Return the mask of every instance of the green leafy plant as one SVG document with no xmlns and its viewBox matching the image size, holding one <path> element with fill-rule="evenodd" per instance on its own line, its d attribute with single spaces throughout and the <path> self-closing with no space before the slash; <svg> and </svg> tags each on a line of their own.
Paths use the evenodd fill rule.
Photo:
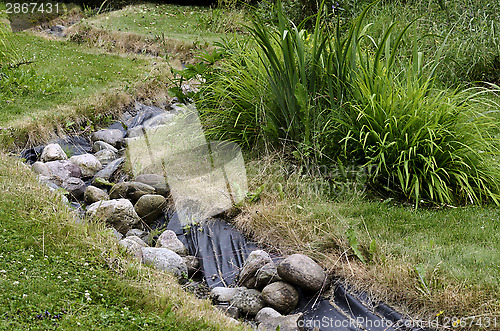
<svg viewBox="0 0 500 331">
<path fill-rule="evenodd" d="M 354 253 L 359 259 L 359 260 L 365 264 L 366 264 L 366 262 L 365 258 L 362 253 L 358 242 L 357 235 L 354 229 L 349 227 L 346 231 L 346 235 L 349 242 L 351 248 Z"/>
</svg>

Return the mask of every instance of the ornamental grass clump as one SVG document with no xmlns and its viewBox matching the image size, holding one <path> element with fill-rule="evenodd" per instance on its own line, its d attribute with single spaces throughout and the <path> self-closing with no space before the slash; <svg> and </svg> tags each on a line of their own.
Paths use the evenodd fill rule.
<svg viewBox="0 0 500 331">
<path fill-rule="evenodd" d="M 311 34 L 305 28 L 306 20 L 297 26 L 285 16 L 278 1 L 275 7 L 278 22 L 277 26 L 269 26 L 256 17 L 248 30 L 253 38 L 245 47 L 233 52 L 223 64 L 216 78 L 204 89 L 202 104 L 211 132 L 217 136 L 254 146 L 257 141 L 276 146 L 287 146 L 296 150 L 292 154 L 302 160 L 306 158 L 328 165 L 334 160 L 377 168 L 368 180 L 376 190 L 391 192 L 417 204 L 423 199 L 441 203 L 499 203 L 500 181 L 498 141 L 494 137 L 498 130 L 493 114 L 498 111 L 498 106 L 488 107 L 481 100 L 483 95 L 499 90 L 495 87 L 451 91 L 435 89 L 434 76 L 448 38 L 428 63 L 424 63 L 424 54 L 417 50 L 417 39 L 409 43 L 408 34 L 415 20 L 406 25 L 396 33 L 397 23 L 392 23 L 378 39 L 368 35 L 370 24 L 363 23 L 368 11 L 376 2 L 367 7 L 358 17 L 345 26 L 322 3 Z M 410 43 L 411 47 L 406 57 L 400 55 L 401 48 Z"/>
</svg>

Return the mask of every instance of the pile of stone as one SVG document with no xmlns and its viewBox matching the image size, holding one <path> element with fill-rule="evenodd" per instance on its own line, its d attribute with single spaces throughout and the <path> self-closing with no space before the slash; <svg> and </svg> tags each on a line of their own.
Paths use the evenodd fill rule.
<svg viewBox="0 0 500 331">
<path fill-rule="evenodd" d="M 239 275 L 238 288 L 214 287 L 209 295 L 215 304 L 233 318 L 254 316 L 257 323 L 259 323 L 258 330 L 276 330 L 278 326 L 283 330 L 301 330 L 303 315 L 299 313 L 288 315 L 297 308 L 299 300 L 299 288 L 308 293 L 315 293 L 325 289 L 328 283 L 327 273 L 313 259 L 301 254 L 292 254 L 277 264 L 273 261 L 268 253 L 262 250 L 256 250 L 249 255 Z"/>
<path fill-rule="evenodd" d="M 189 256 L 186 248 L 172 231 L 164 231 L 156 241 L 155 247 L 148 246 L 154 242 L 148 232 L 159 217 L 166 212 L 171 204 L 168 187 L 164 177 L 154 174 L 141 174 L 131 180 L 114 183 L 110 182 L 123 165 L 125 160 L 123 156 L 128 138 L 138 137 L 144 129 L 164 125 L 173 119 L 175 114 L 157 108 L 139 105 L 135 115 L 127 114 L 123 120 L 124 126 L 120 123 L 113 128 L 104 129 L 91 134 L 92 152 L 67 157 L 67 152 L 57 143 L 47 144 L 43 149 L 37 161 L 32 164 L 32 168 L 38 175 L 39 180 L 45 183 L 52 189 L 66 193 L 64 199 L 78 202 L 85 207 L 85 217 L 102 220 L 117 236 L 121 245 L 138 260 L 161 270 L 169 271 L 180 277 L 186 277 L 195 273 L 198 267 L 198 261 L 194 256 Z M 128 131 L 122 128 L 129 127 Z"/>
</svg>

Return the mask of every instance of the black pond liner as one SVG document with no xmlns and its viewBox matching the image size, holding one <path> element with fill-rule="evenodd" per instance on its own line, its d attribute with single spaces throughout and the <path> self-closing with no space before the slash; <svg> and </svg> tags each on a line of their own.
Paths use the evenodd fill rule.
<svg viewBox="0 0 500 331">
<path fill-rule="evenodd" d="M 252 251 L 260 249 L 255 243 L 248 240 L 234 227 L 221 219 L 211 219 L 187 227 L 181 225 L 176 213 L 168 213 L 156 225 L 167 224 L 167 229 L 175 232 L 177 236 L 188 248 L 190 255 L 196 256 L 199 260 L 204 279 L 210 288 L 221 286 L 235 286 L 238 274 L 248 256 Z M 388 306 L 382 303 L 371 303 L 369 297 L 365 294 L 355 294 L 347 289 L 340 281 L 336 281 L 332 286 L 334 286 L 333 297 L 329 299 L 316 296 L 307 295 L 299 290 L 300 298 L 298 306 L 291 314 L 302 312 L 304 316 L 303 326 L 305 330 L 368 330 L 372 331 L 397 330 L 420 331 L 425 329 L 411 327 L 412 323 Z M 277 256 L 271 256 L 273 260 L 278 261 L 283 258 Z"/>
</svg>

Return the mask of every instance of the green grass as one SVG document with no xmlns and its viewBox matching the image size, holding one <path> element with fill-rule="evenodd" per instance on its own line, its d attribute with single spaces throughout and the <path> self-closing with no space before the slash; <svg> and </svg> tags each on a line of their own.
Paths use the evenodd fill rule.
<svg viewBox="0 0 500 331">
<path fill-rule="evenodd" d="M 179 40 L 185 42 L 193 42 L 197 44 L 211 44 L 215 41 L 218 41 L 229 33 L 237 33 L 242 32 L 242 28 L 240 24 L 245 18 L 244 12 L 232 10 L 230 16 L 222 9 L 211 9 L 204 7 L 150 4 L 147 3 L 142 5 L 130 6 L 118 11 L 103 14 L 90 18 L 87 22 L 93 27 L 113 31 L 117 31 L 133 33 L 158 38 L 163 37 Z"/>
<path fill-rule="evenodd" d="M 222 316 L 215 312 L 208 301 L 200 301 L 182 291 L 172 276 L 161 274 L 128 262 L 113 243 L 112 235 L 100 224 L 77 223 L 75 217 L 56 195 L 37 182 L 30 168 L 2 154 L 0 158 L 0 197 L 2 204 L 0 211 L 0 317 L 0 330 L 22 329 L 45 330 L 53 329 L 72 330 L 137 330 L 142 329 L 165 330 L 224 330 L 233 328 Z"/>
<path fill-rule="evenodd" d="M 122 56 L 109 54 L 105 55 L 67 41 L 60 41 L 48 40 L 24 33 L 6 35 L 13 45 L 11 51 L 21 54 L 23 59 L 34 62 L 5 72 L 9 79 L 0 81 L 0 106 L 2 110 L 0 117 L 0 123 L 7 125 L 14 120 L 18 120 L 23 117 L 37 117 L 38 113 L 51 109 L 58 105 L 67 104 L 84 100 L 107 89 L 117 89 L 132 93 L 137 82 L 144 81 L 150 77 L 150 71 L 151 59 L 145 59 L 138 56 Z"/>
</svg>

